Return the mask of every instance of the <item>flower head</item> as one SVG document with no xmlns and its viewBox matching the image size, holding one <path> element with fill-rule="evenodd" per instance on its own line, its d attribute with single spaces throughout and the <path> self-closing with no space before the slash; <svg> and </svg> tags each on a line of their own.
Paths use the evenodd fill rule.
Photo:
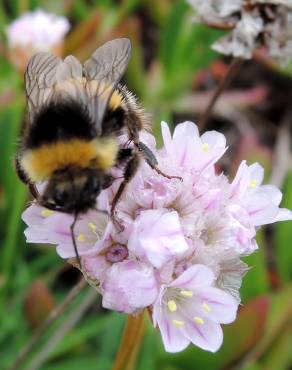
<svg viewBox="0 0 292 370">
<path fill-rule="evenodd" d="M 273 186 L 263 184 L 263 168 L 258 164 L 248 165 L 243 160 L 232 183 L 224 174 L 216 174 L 215 164 L 227 150 L 225 136 L 215 131 L 207 132 L 200 136 L 196 125 L 190 121 L 177 125 L 172 136 L 166 123 L 162 124 L 164 147 L 156 150 L 153 136 L 142 133 L 141 137 L 153 150 L 162 171 L 170 175 L 182 177 L 183 182 L 176 178 L 169 179 L 158 174 L 145 163 L 141 163 L 138 173 L 128 185 L 116 208 L 117 218 L 122 222 L 124 229 L 119 231 L 106 215 L 93 211 L 81 215 L 76 223 L 75 237 L 81 260 L 82 271 L 85 277 L 101 294 L 103 306 L 121 312 L 136 313 L 149 306 L 153 311 L 153 322 L 159 327 L 166 350 L 173 352 L 182 350 L 191 342 L 205 350 L 216 351 L 222 343 L 222 331 L 220 325 L 233 322 L 240 299 L 239 290 L 241 281 L 249 267 L 240 258 L 252 253 L 258 248 L 255 238 L 257 227 L 281 220 L 292 220 L 292 211 L 279 208 L 282 193 Z M 75 255 L 69 230 L 73 220 L 72 216 L 50 211 L 33 204 L 22 215 L 28 226 L 25 232 L 28 242 L 57 244 L 57 253 L 76 265 Z M 116 180 L 112 186 L 101 193 L 97 200 L 99 209 L 109 210 L 121 180 Z M 119 174 L 122 169 L 112 169 Z"/>
<path fill-rule="evenodd" d="M 251 58 L 255 49 L 264 46 L 272 57 L 278 59 L 283 65 L 287 64 L 292 56 L 292 5 L 291 1 L 279 0 L 238 0 L 234 1 L 224 0 L 217 1 L 209 0 L 188 0 L 191 6 L 196 10 L 198 15 L 195 20 L 213 26 L 230 30 L 230 33 L 217 41 L 213 46 L 214 49 L 221 53 L 247 59 Z"/>
<path fill-rule="evenodd" d="M 70 24 L 66 18 L 49 13 L 47 13 L 40 9 L 33 12 L 29 12 L 25 13 L 6 27 L 6 33 L 9 52 L 9 57 L 13 64 L 22 69 L 23 69 L 29 59 L 34 53 L 42 51 L 53 51 L 56 55 L 61 55 L 63 42 L 65 35 L 70 30 Z"/>
</svg>

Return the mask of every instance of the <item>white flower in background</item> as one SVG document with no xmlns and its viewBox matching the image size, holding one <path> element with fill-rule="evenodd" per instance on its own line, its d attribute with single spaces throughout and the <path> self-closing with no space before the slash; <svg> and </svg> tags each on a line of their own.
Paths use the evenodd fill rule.
<svg viewBox="0 0 292 370">
<path fill-rule="evenodd" d="M 187 0 L 197 13 L 195 20 L 208 25 L 231 30 L 229 34 L 219 39 L 213 46 L 215 50 L 226 55 L 247 59 L 251 58 L 256 48 L 265 47 L 270 55 L 272 57 L 278 60 L 283 65 L 287 64 L 292 57 L 292 0 L 237 0 L 233 1 L 227 0 Z"/>
<path fill-rule="evenodd" d="M 21 69 L 25 66 L 29 58 L 35 53 L 41 51 L 51 51 L 58 55 L 62 55 L 63 40 L 70 27 L 69 21 L 64 17 L 49 13 L 47 13 L 40 9 L 33 12 L 29 12 L 25 13 L 11 23 L 6 29 L 7 43 L 9 51 L 8 56 L 12 63 L 17 67 Z"/>
</svg>

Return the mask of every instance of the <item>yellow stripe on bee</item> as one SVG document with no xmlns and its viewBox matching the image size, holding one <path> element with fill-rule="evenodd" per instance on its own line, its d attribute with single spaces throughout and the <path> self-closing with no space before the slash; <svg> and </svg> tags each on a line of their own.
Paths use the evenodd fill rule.
<svg viewBox="0 0 292 370">
<path fill-rule="evenodd" d="M 108 107 L 113 110 L 114 110 L 122 105 L 123 101 L 123 97 L 119 92 L 118 90 L 114 90 L 112 93 L 112 85 L 108 85 L 103 81 L 92 80 L 90 81 L 86 81 L 86 87 L 89 91 L 89 92 L 92 96 L 96 96 L 96 94 L 98 94 L 98 98 L 107 101 L 109 98 Z M 111 95 L 110 100 L 109 97 L 110 95 Z"/>
<path fill-rule="evenodd" d="M 108 104 L 110 108 L 114 110 L 121 106 L 123 99 L 122 97 L 117 90 L 115 90 L 112 95 L 110 99 Z"/>
<path fill-rule="evenodd" d="M 75 139 L 67 141 L 59 141 L 54 143 L 42 145 L 38 148 L 29 150 L 25 152 L 21 160 L 21 165 L 32 181 L 39 182 L 48 180 L 54 171 L 63 168 L 67 166 L 74 165 L 82 168 L 93 167 L 103 170 L 111 168 L 115 163 L 118 150 L 118 144 L 116 140 L 112 138 L 99 138 L 89 141 Z"/>
</svg>

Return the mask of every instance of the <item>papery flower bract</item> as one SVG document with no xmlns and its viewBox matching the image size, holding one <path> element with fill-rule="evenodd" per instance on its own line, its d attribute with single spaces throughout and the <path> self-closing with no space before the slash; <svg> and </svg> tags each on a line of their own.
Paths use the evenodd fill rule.
<svg viewBox="0 0 292 370">
<path fill-rule="evenodd" d="M 258 247 L 255 239 L 257 227 L 281 220 L 292 220 L 292 212 L 278 207 L 283 194 L 272 185 L 263 185 L 263 168 L 257 163 L 249 166 L 243 160 L 232 183 L 224 174 L 216 174 L 215 164 L 227 150 L 225 136 L 215 131 L 207 132 L 200 136 L 196 125 L 191 122 L 186 122 L 176 126 L 172 136 L 166 123 L 162 124 L 164 146 L 159 150 L 155 148 L 154 138 L 149 134 L 140 134 L 156 155 L 160 169 L 169 175 L 182 177 L 183 182 L 176 178 L 168 179 L 156 173 L 143 161 L 136 175 L 129 184 L 116 208 L 116 215 L 125 228 L 118 231 L 107 216 L 95 211 L 80 215 L 76 224 L 75 234 L 82 265 L 82 272 L 89 283 L 101 293 L 103 306 L 120 312 L 135 313 L 147 307 L 153 310 L 153 319 L 160 329 L 166 350 L 173 352 L 182 350 L 191 342 L 205 350 L 216 351 L 222 343 L 221 323 L 227 323 L 234 320 L 240 299 L 239 291 L 243 277 L 249 268 L 240 258 L 253 253 Z M 77 267 L 69 229 L 72 216 L 46 210 L 33 204 L 22 215 L 29 227 L 26 231 L 27 241 L 57 244 L 57 252 Z M 120 178 L 98 196 L 98 209 L 109 210 L 120 181 Z M 121 169 L 113 169 L 118 179 L 121 175 Z"/>
<path fill-rule="evenodd" d="M 102 302 L 104 307 L 121 312 L 130 313 L 134 313 L 151 305 L 157 297 L 158 292 L 158 288 L 153 269 L 146 265 L 138 262 L 126 260 L 126 261 L 113 264 L 107 271 L 101 285 L 103 300 Z"/>
<path fill-rule="evenodd" d="M 247 59 L 251 58 L 256 48 L 265 47 L 269 53 L 271 57 L 278 59 L 282 65 L 286 65 L 292 57 L 292 4 L 291 0 L 251 0 L 252 1 L 238 0 L 234 1 L 226 0 L 215 1 L 211 0 L 188 0 L 189 4 L 197 11 L 198 15 L 195 19 L 198 22 L 206 23 L 207 25 L 230 29 L 230 33 L 223 37 L 213 44 L 213 48 L 219 52 L 224 54 Z"/>
<path fill-rule="evenodd" d="M 165 348 L 168 352 L 177 352 L 185 349 L 190 342 L 205 350 L 216 352 L 221 345 L 223 340 L 223 335 L 220 323 L 229 323 L 235 320 L 237 309 L 237 303 L 232 296 L 213 286 L 215 279 L 213 272 L 205 266 L 201 265 L 196 265 L 189 268 L 180 276 L 170 284 L 162 286 L 159 297 L 153 306 L 153 315 L 154 325 L 158 325 L 161 332 Z"/>
</svg>

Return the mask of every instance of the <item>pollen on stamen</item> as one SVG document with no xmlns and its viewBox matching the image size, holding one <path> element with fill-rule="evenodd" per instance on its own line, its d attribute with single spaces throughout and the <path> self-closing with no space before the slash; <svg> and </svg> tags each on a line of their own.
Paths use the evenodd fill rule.
<svg viewBox="0 0 292 370">
<path fill-rule="evenodd" d="M 210 311 L 211 313 L 211 308 L 210 307 L 207 303 L 203 303 L 202 306 L 205 312 L 209 313 Z"/>
<path fill-rule="evenodd" d="M 183 290 L 179 293 L 185 297 L 191 298 L 193 296 L 193 292 L 188 290 Z"/>
<path fill-rule="evenodd" d="M 88 226 L 91 231 L 95 231 L 97 227 L 94 223 L 90 222 L 89 221 Z"/>
<path fill-rule="evenodd" d="M 198 324 L 203 325 L 204 324 L 204 320 L 200 317 L 196 316 L 192 319 Z"/>
<path fill-rule="evenodd" d="M 208 152 L 209 150 L 209 144 L 207 143 L 203 143 L 202 145 L 202 149 L 204 152 Z"/>
<path fill-rule="evenodd" d="M 85 235 L 81 233 L 81 235 L 80 233 L 77 239 L 79 242 L 84 242 L 86 239 Z"/>
<path fill-rule="evenodd" d="M 173 300 L 169 300 L 167 303 L 167 304 L 169 311 L 173 312 L 177 311 L 177 306 L 175 301 Z"/>
<path fill-rule="evenodd" d="M 184 326 L 185 325 L 184 321 L 178 320 L 174 320 L 176 319 L 172 320 L 172 322 L 175 326 L 179 328 Z"/>
<path fill-rule="evenodd" d="M 258 186 L 258 181 L 254 179 L 254 180 L 251 181 L 249 186 L 251 187 L 249 188 L 256 188 L 257 184 Z"/>
<path fill-rule="evenodd" d="M 54 212 L 54 211 L 47 209 L 43 209 L 41 212 L 41 216 L 46 217 L 47 217 L 51 216 Z"/>
</svg>

